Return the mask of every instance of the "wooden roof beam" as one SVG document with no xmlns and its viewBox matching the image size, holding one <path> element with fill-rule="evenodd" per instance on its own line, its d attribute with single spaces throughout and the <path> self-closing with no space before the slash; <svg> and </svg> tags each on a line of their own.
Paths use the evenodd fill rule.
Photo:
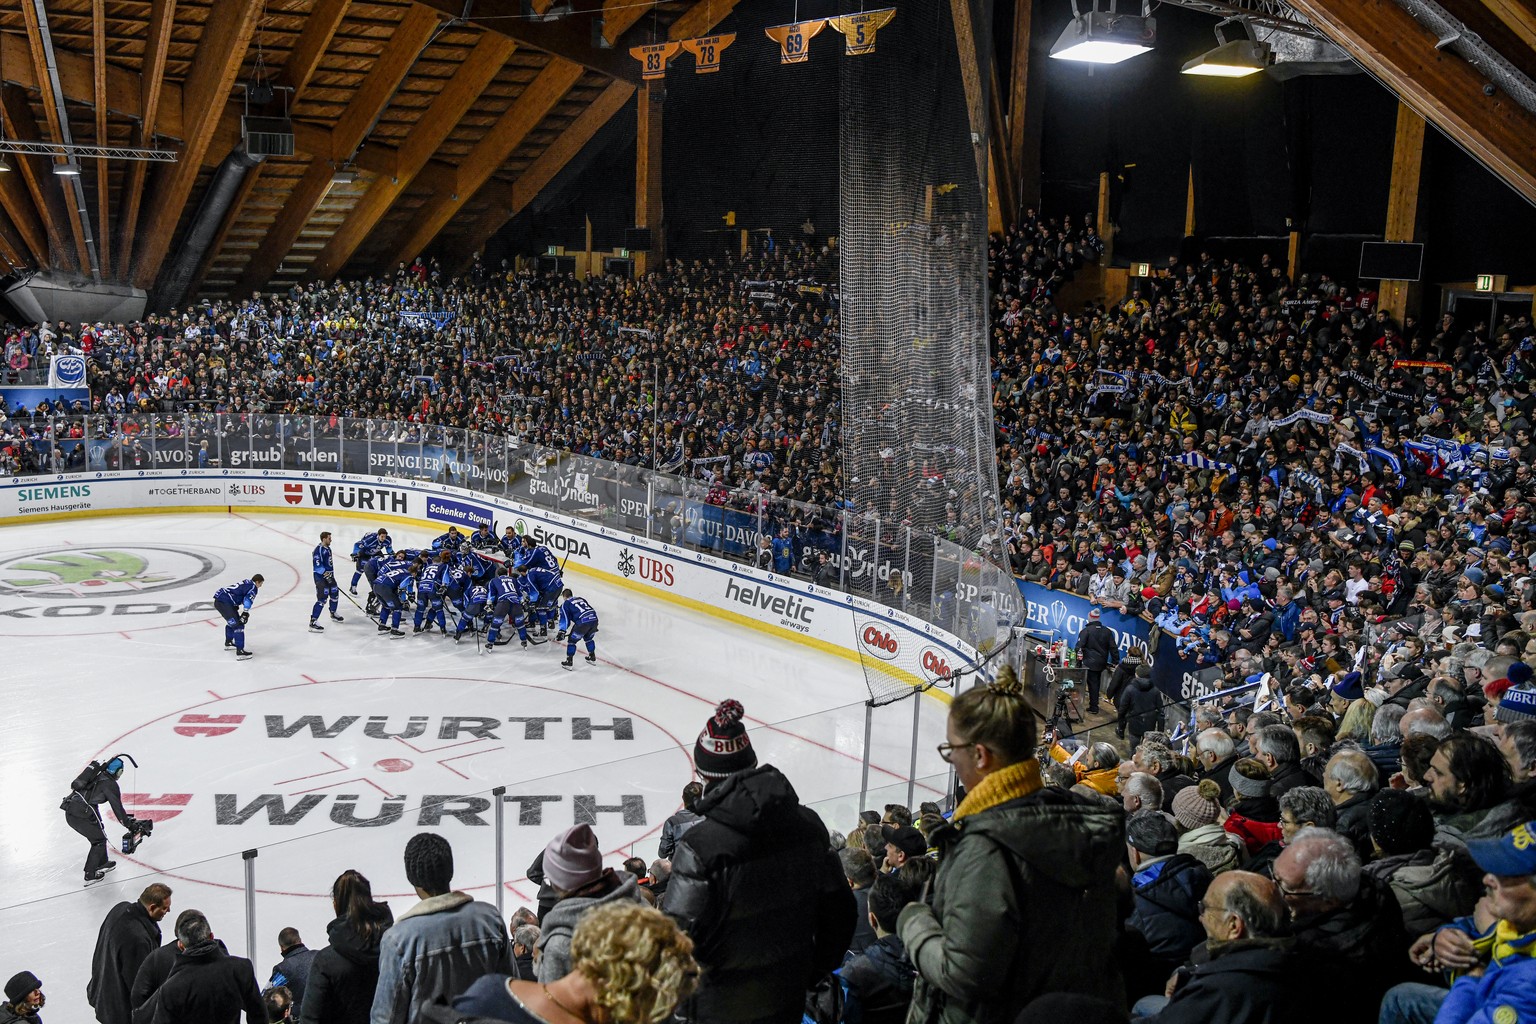
<svg viewBox="0 0 1536 1024">
<path fill-rule="evenodd" d="M 165 91 L 164 72 L 175 14 L 176 0 L 154 0 L 150 14 L 143 68 L 134 91 L 138 97 L 139 123 L 134 140 L 141 146 L 150 146 L 157 130 L 162 96 Z M 120 201 L 118 222 L 119 248 L 117 263 L 121 275 L 131 274 L 134 243 L 148 165 L 142 161 L 132 161 L 126 169 Z"/>
<path fill-rule="evenodd" d="M 248 262 L 234 289 L 237 295 L 265 288 L 279 265 L 289 253 L 315 209 L 329 191 L 334 171 L 349 162 L 393 96 L 438 25 L 438 15 L 422 5 L 410 8 L 330 133 L 331 156 L 328 160 L 313 156 L 304 174 L 290 194 L 261 247 Z"/>
<path fill-rule="evenodd" d="M 503 35 L 522 47 L 537 50 L 614 79 L 639 82 L 639 65 L 625 52 L 617 48 L 601 49 L 593 45 L 594 12 L 574 13 L 554 22 L 534 22 L 525 17 L 519 0 L 476 0 L 469 8 L 468 21 L 478 27 Z M 462 17 L 466 6 L 463 0 L 415 0 L 419 3 L 454 18 Z"/>
<path fill-rule="evenodd" d="M 55 57 L 66 99 L 71 103 L 95 106 L 95 62 L 92 55 L 56 47 Z M 141 120 L 143 115 L 140 74 L 107 62 L 105 71 L 107 80 L 107 107 L 110 112 Z M 40 91 L 41 86 L 30 61 L 25 36 L 12 32 L 0 32 L 0 72 L 5 80 L 32 91 Z M 183 138 L 180 83 L 167 82 L 162 85 L 157 120 L 157 130 L 160 135 L 178 139 Z"/>
<path fill-rule="evenodd" d="M 376 176 L 361 199 L 307 270 L 309 279 L 326 279 L 339 273 L 396 200 L 410 185 L 509 59 L 517 45 L 499 34 L 486 32 L 416 124 L 398 151 L 396 169 L 391 176 Z"/>
<path fill-rule="evenodd" d="M 1529 47 L 1536 49 L 1536 10 L 1526 0 L 1483 0 L 1484 6 Z"/>
<path fill-rule="evenodd" d="M 40 267 L 52 265 L 48 232 L 44 222 L 28 191 L 28 186 L 21 173 L 0 173 L 0 205 L 27 249 L 31 252 L 33 265 Z M 13 166 L 18 168 L 28 157 L 10 156 Z"/>
<path fill-rule="evenodd" d="M 56 183 L 61 180 L 51 172 L 51 161 L 41 156 L 13 154 L 9 158 L 22 179 L 46 234 L 46 243 L 40 256 L 40 265 L 72 270 L 78 268 L 66 243 L 63 228 L 68 216 L 64 208 L 62 191 Z M 39 139 L 41 133 L 33 115 L 28 96 L 20 86 L 8 85 L 0 87 L 0 111 L 11 139 Z"/>
<path fill-rule="evenodd" d="M 500 228 L 524 210 L 529 204 L 635 94 L 636 87 L 626 82 L 613 82 L 530 164 L 512 185 L 503 189 L 501 195 L 493 199 L 490 210 L 474 226 L 461 248 L 462 262 L 457 269 L 462 270 Z"/>
<path fill-rule="evenodd" d="M 36 6 L 31 0 L 23 0 L 20 4 L 26 28 L 34 71 L 40 84 L 41 101 L 49 131 L 48 137 L 61 145 L 65 140 L 65 133 L 69 126 L 60 119 L 60 103 L 56 100 L 47 66 L 47 51 Z M 84 220 L 86 213 L 77 202 L 77 194 L 64 178 L 51 174 L 45 189 L 55 189 L 60 193 L 75 250 L 77 265 L 83 269 L 91 266 L 87 243 L 90 234 L 89 226 Z M 62 156 L 47 160 L 50 166 L 69 162 L 69 157 Z M 27 135 L 22 138 L 41 139 L 39 135 Z"/>
<path fill-rule="evenodd" d="M 516 182 L 491 204 L 491 209 L 472 229 L 463 248 L 463 268 L 506 223 L 519 214 L 628 102 L 636 91 L 633 84 L 616 81 L 601 93 L 519 177 Z M 680 40 L 708 34 L 732 12 L 739 0 L 699 0 L 669 27 L 669 39 Z M 647 12 L 647 7 L 629 7 L 627 11 Z"/>
<path fill-rule="evenodd" d="M 92 0 L 93 58 L 93 103 L 95 138 L 97 146 L 106 146 L 110 144 L 107 118 L 108 102 L 105 22 L 105 0 Z M 96 229 L 99 267 L 104 278 L 111 280 L 110 224 L 110 163 L 103 157 L 96 163 L 97 219 Z"/>
<path fill-rule="evenodd" d="M 403 262 L 423 251 L 460 209 L 491 177 L 582 77 L 583 67 L 556 56 L 524 90 L 466 157 L 459 167 L 458 192 L 446 196 L 438 195 L 422 206 L 386 266 Z"/>
<path fill-rule="evenodd" d="M 304 91 L 318 67 L 346 13 L 350 0 L 317 0 L 305 22 L 303 31 L 284 64 L 277 84 L 294 89 L 294 100 Z"/>
<path fill-rule="evenodd" d="M 1501 92 L 1483 95 L 1484 79 L 1476 69 L 1457 56 L 1435 49 L 1436 38 L 1391 0 L 1292 0 L 1293 6 L 1399 96 L 1401 100 L 1483 163 L 1529 202 L 1536 203 L 1536 151 L 1530 143 L 1536 136 L 1536 118 Z"/>
</svg>

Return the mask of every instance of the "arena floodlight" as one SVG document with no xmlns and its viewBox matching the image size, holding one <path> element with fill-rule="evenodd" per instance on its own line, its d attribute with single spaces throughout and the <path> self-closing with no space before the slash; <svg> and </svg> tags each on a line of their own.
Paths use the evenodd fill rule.
<svg viewBox="0 0 1536 1024">
<path fill-rule="evenodd" d="M 1254 38 L 1251 28 L 1238 19 L 1229 19 L 1216 25 L 1217 46 L 1182 66 L 1182 74 L 1232 78 L 1246 77 L 1264 71 L 1273 62 L 1273 51 L 1269 44 Z M 1237 25 L 1237 38 L 1231 38 L 1222 30 Z"/>
<path fill-rule="evenodd" d="M 78 177 L 81 173 L 80 165 L 72 159 L 70 159 L 63 163 L 53 165 L 53 173 L 58 176 L 63 177 Z"/>
<path fill-rule="evenodd" d="M 1109 10 L 1099 10 L 1100 0 L 1090 0 L 1094 7 L 1086 12 L 1079 9 L 1078 0 L 1072 0 L 1073 17 L 1051 48 L 1050 58 L 1096 64 L 1116 64 L 1152 49 L 1156 39 L 1155 19 L 1146 15 L 1144 6 L 1140 15 L 1120 14 L 1116 8 L 1116 0 L 1108 0 Z"/>
</svg>

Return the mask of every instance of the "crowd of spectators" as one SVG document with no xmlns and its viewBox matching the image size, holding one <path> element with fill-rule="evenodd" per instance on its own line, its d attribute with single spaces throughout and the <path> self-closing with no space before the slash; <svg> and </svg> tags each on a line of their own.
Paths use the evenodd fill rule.
<svg viewBox="0 0 1536 1024">
<path fill-rule="evenodd" d="M 441 1000 L 506 1020 L 649 1019 L 654 1001 L 628 1018 L 603 1002 L 601 956 L 581 953 L 584 922 L 656 901 L 691 942 L 651 918 L 612 925 L 654 937 L 603 948 L 672 959 L 670 998 L 691 1021 L 788 1024 L 805 1011 L 817 1021 L 1005 1022 L 1033 1012 L 1180 1020 L 1505 1021 L 1536 1014 L 1536 518 L 1533 501 L 1536 340 L 1528 318 L 1485 324 L 1395 322 L 1364 293 L 1319 276 L 1296 284 L 1268 258 L 1252 267 L 1208 256 L 1137 282 L 1124 302 L 1066 310 L 1060 291 L 1101 247 L 1090 228 L 1031 216 L 992 244 L 993 382 L 1003 520 L 997 547 L 1022 579 L 1082 594 L 1100 608 L 1145 617 L 1210 690 L 1248 685 L 1244 694 L 1193 707 L 1183 741 L 1171 738 L 1148 665 L 1126 657 L 1103 699 L 1130 707 L 1128 759 L 1111 743 L 1039 742 L 1020 687 L 1006 676 L 957 698 L 943 749 L 964 790 L 951 810 L 895 808 L 832 838 L 799 804 L 788 779 L 755 761 L 737 710 L 722 705 L 695 752 L 704 786 L 669 825 L 660 865 L 604 868 L 590 830 L 557 835 L 537 866 L 546 889 L 539 914 L 511 930 L 451 888 L 451 853 L 420 836 L 407 851 L 407 871 L 423 902 L 394 922 L 357 879 L 338 879 L 330 945 L 309 963 L 299 1020 L 413 1020 Z M 476 271 L 451 282 L 419 263 L 386 280 L 318 286 L 111 327 L 55 325 L 7 339 L 33 360 L 64 344 L 90 355 L 92 410 L 113 417 L 197 410 L 354 416 L 499 430 L 562 450 L 650 467 L 729 455 L 718 481 L 830 506 L 839 501 L 836 294 L 827 250 L 785 249 L 740 260 L 676 265 L 638 281 Z M 446 928 L 466 957 L 441 984 L 404 983 Z M 179 958 L 221 960 L 206 922 L 177 920 Z M 29 409 L 1 424 L 12 465 L 25 459 L 27 432 L 54 428 Z M 18 974 L 6 1012 L 36 1016 L 41 984 Z M 354 1013 L 310 1017 L 322 977 Z M 442 327 L 400 317 L 401 311 L 453 311 Z"/>
</svg>

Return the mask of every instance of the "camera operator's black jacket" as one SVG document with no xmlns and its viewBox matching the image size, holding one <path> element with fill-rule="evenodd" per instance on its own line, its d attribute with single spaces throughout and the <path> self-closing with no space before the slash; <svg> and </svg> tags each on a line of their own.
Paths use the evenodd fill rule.
<svg viewBox="0 0 1536 1024">
<path fill-rule="evenodd" d="M 73 791 L 65 801 L 64 808 L 68 816 L 92 821 L 99 817 L 96 807 L 104 803 L 109 804 L 118 821 L 126 827 L 130 817 L 122 803 L 120 786 L 110 775 L 102 771 L 78 798 Z"/>
<path fill-rule="evenodd" d="M 705 972 L 700 990 L 684 1008 L 684 1016 L 697 1024 L 799 1024 L 807 990 L 815 979 L 840 965 L 854 930 L 856 903 L 818 815 L 801 805 L 791 784 L 775 767 L 764 766 L 735 774 L 710 786 L 696 808 L 705 819 L 677 840 L 671 877 L 662 906 L 695 941 L 695 955 Z"/>
</svg>

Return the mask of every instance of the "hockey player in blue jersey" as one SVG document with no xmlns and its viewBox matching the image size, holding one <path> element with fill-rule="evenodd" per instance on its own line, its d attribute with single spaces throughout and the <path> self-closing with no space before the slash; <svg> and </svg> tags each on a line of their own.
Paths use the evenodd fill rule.
<svg viewBox="0 0 1536 1024">
<path fill-rule="evenodd" d="M 548 548 L 540 544 L 531 536 L 524 536 L 521 541 L 523 545 L 518 557 L 514 557 L 514 566 L 524 569 L 529 581 L 537 592 L 535 609 L 540 635 L 545 635 L 556 616 L 556 607 L 563 584 L 560 564 Z"/>
<path fill-rule="evenodd" d="M 475 585 L 467 589 L 460 604 L 461 616 L 454 635 L 455 643 L 459 642 L 464 632 L 473 629 L 478 629 L 477 620 L 484 615 L 489 594 L 486 587 Z"/>
<path fill-rule="evenodd" d="M 476 552 L 468 550 L 461 550 L 457 557 L 457 564 L 464 569 L 472 580 L 483 585 L 488 582 L 496 573 L 499 563 Z"/>
<path fill-rule="evenodd" d="M 447 532 L 434 539 L 432 543 L 432 550 L 446 550 L 456 553 L 464 546 L 468 539 L 458 530 L 457 526 L 450 526 Z"/>
<path fill-rule="evenodd" d="M 447 551 L 441 551 L 436 559 L 430 561 L 422 571 L 417 582 L 417 599 L 413 633 L 420 634 L 424 628 L 430 633 L 433 622 L 437 624 L 440 634 L 446 636 L 446 618 L 444 608 L 444 601 L 447 595 L 447 581 L 452 555 Z"/>
<path fill-rule="evenodd" d="M 364 576 L 363 564 L 369 559 L 382 554 L 387 556 L 392 553 L 392 542 L 386 528 L 378 528 L 377 530 L 364 535 L 352 548 L 352 558 L 355 564 L 355 570 L 349 585 L 349 592 L 356 596 L 358 580 Z"/>
<path fill-rule="evenodd" d="M 234 585 L 223 587 L 216 591 L 213 598 L 215 610 L 225 622 L 225 648 L 234 650 L 239 660 L 243 660 L 252 656 L 252 652 L 246 649 L 244 627 L 249 619 L 249 613 L 258 590 L 264 582 L 262 574 L 255 574 L 250 578 Z"/>
<path fill-rule="evenodd" d="M 329 531 L 320 533 L 320 542 L 313 550 L 313 574 L 316 597 L 309 623 L 309 630 L 322 633 L 325 629 L 317 622 L 328 599 L 330 616 L 333 621 L 342 622 L 345 618 L 338 613 L 339 590 L 334 573 L 333 553 L 331 549 L 332 535 Z"/>
<path fill-rule="evenodd" d="M 373 591 L 379 597 L 380 611 L 378 632 L 389 632 L 395 639 L 406 635 L 399 628 L 404 602 L 402 591 L 408 592 L 420 570 L 416 562 L 407 563 L 396 561 L 382 567 L 373 581 Z"/>
<path fill-rule="evenodd" d="M 500 551 L 501 545 L 493 531 L 492 525 L 488 522 L 482 522 L 468 539 L 468 547 L 476 551 Z"/>
<path fill-rule="evenodd" d="M 487 604 L 491 618 L 486 640 L 485 650 L 489 652 L 496 646 L 503 625 L 509 623 L 516 630 L 522 647 L 530 645 L 527 630 L 528 616 L 523 602 L 525 595 L 521 588 L 520 574 L 515 570 L 507 570 L 504 566 L 487 586 Z"/>
<path fill-rule="evenodd" d="M 504 533 L 500 540 L 500 546 L 503 553 L 507 558 L 513 558 L 519 551 L 521 547 L 520 537 L 513 526 L 508 525 L 505 529 Z"/>
<path fill-rule="evenodd" d="M 563 589 L 560 595 L 562 601 L 559 612 L 559 629 L 567 638 L 566 658 L 561 662 L 562 667 L 572 670 L 577 641 L 584 641 L 587 653 L 584 660 L 592 665 L 596 663 L 594 638 L 598 630 L 599 621 L 597 613 L 585 598 L 573 597 L 571 589 Z"/>
</svg>

